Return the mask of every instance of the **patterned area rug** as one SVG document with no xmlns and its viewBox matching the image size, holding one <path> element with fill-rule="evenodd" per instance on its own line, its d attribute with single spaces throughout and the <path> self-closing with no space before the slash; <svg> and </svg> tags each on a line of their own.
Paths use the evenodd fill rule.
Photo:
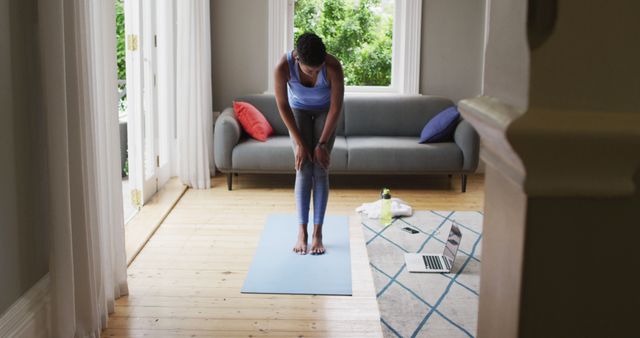
<svg viewBox="0 0 640 338">
<path fill-rule="evenodd" d="M 362 218 L 368 253 L 381 314 L 382 327 L 385 337 L 476 337 L 481 243 L 483 213 L 472 211 L 417 211 L 413 216 L 395 219 L 393 223 L 385 227 L 381 226 L 377 219 Z M 442 253 L 453 219 L 458 224 L 462 233 L 462 239 L 452 271 L 448 273 L 408 273 L 404 261 L 404 253 L 411 252 Z M 415 235 L 402 230 L 406 226 L 419 230 Z"/>
</svg>

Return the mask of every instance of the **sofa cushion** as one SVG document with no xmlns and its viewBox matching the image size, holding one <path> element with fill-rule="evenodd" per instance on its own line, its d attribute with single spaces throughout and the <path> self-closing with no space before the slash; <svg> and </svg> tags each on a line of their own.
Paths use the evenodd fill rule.
<svg viewBox="0 0 640 338">
<path fill-rule="evenodd" d="M 451 142 L 428 144 L 418 144 L 418 137 L 366 137 L 350 136 L 346 138 L 348 149 L 348 171 L 377 172 L 389 171 L 389 173 L 398 172 L 417 172 L 436 171 L 449 172 L 463 169 L 463 153 L 455 143 Z"/>
<path fill-rule="evenodd" d="M 244 140 L 234 147 L 232 155 L 232 160 L 233 170 L 243 171 L 286 172 L 294 172 L 294 160 L 293 147 L 289 136 L 274 136 L 269 138 L 266 142 L 261 142 L 251 139 Z M 331 157 L 331 161 L 330 170 L 338 170 L 342 171 L 346 170 L 347 162 L 347 150 L 346 141 L 343 136 L 337 136 L 334 145 Z"/>
<path fill-rule="evenodd" d="M 267 138 L 273 134 L 273 129 L 262 113 L 250 103 L 244 102 L 234 102 L 234 110 L 239 121 L 245 131 L 253 138 L 259 141 L 264 142 Z"/>
<path fill-rule="evenodd" d="M 343 136 L 336 136 L 333 148 L 331 154 L 331 160 L 329 169 L 337 171 L 343 171 L 347 170 L 347 166 L 348 152 L 346 138 Z"/>
<path fill-rule="evenodd" d="M 428 122 L 424 127 L 420 135 L 420 143 L 450 141 L 453 139 L 453 133 L 460 117 L 460 114 L 455 106 L 452 106 L 439 113 Z"/>
<path fill-rule="evenodd" d="M 425 124 L 435 115 L 453 104 L 451 100 L 444 98 L 432 96 L 405 96 L 396 95 L 392 96 L 362 96 L 346 97 L 344 102 L 345 116 L 345 136 L 401 136 L 414 137 L 419 135 Z"/>
</svg>

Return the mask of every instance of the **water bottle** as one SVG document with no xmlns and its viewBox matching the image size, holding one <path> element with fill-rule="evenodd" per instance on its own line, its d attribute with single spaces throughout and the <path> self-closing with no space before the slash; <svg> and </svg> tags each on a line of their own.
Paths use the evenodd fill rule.
<svg viewBox="0 0 640 338">
<path fill-rule="evenodd" d="M 391 224 L 392 220 L 391 203 L 391 196 L 390 191 L 388 188 L 384 188 L 382 191 L 381 195 L 382 199 L 381 208 L 380 221 L 381 225 L 386 225 L 384 226 Z"/>
</svg>

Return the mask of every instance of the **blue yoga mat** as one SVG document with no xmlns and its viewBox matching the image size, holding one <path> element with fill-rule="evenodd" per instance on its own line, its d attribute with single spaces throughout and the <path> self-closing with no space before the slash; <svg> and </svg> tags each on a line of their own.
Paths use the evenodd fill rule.
<svg viewBox="0 0 640 338">
<path fill-rule="evenodd" d="M 296 254 L 292 250 L 297 238 L 297 218 L 292 215 L 269 215 L 261 239 L 242 289 L 241 293 L 294 294 L 333 295 L 352 295 L 351 265 L 349 235 L 349 224 L 347 216 L 336 216 L 326 215 L 323 227 L 323 243 L 327 253 L 320 255 L 304 255 Z M 313 225 L 309 225 L 308 231 L 311 236 L 313 229 Z M 308 245 L 310 249 L 311 239 L 310 235 Z"/>
</svg>

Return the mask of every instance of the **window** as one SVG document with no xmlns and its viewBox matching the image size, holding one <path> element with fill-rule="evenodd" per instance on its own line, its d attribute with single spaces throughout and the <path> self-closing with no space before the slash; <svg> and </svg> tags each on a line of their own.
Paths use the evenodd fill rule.
<svg viewBox="0 0 640 338">
<path fill-rule="evenodd" d="M 382 86 L 387 87 L 391 85 L 392 67 L 392 53 L 394 6 L 394 0 L 296 0 L 294 8 L 294 42 L 303 32 L 314 32 L 322 38 L 326 45 L 327 51 L 338 58 L 342 62 L 345 78 L 345 86 Z"/>
<path fill-rule="evenodd" d="M 305 31 L 312 31 L 322 37 L 329 52 L 341 60 L 345 75 L 346 92 L 382 92 L 408 94 L 418 94 L 420 59 L 420 41 L 422 0 L 269 0 L 269 77 L 268 92 L 273 92 L 273 69 L 284 53 L 292 49 L 294 39 Z"/>
</svg>

